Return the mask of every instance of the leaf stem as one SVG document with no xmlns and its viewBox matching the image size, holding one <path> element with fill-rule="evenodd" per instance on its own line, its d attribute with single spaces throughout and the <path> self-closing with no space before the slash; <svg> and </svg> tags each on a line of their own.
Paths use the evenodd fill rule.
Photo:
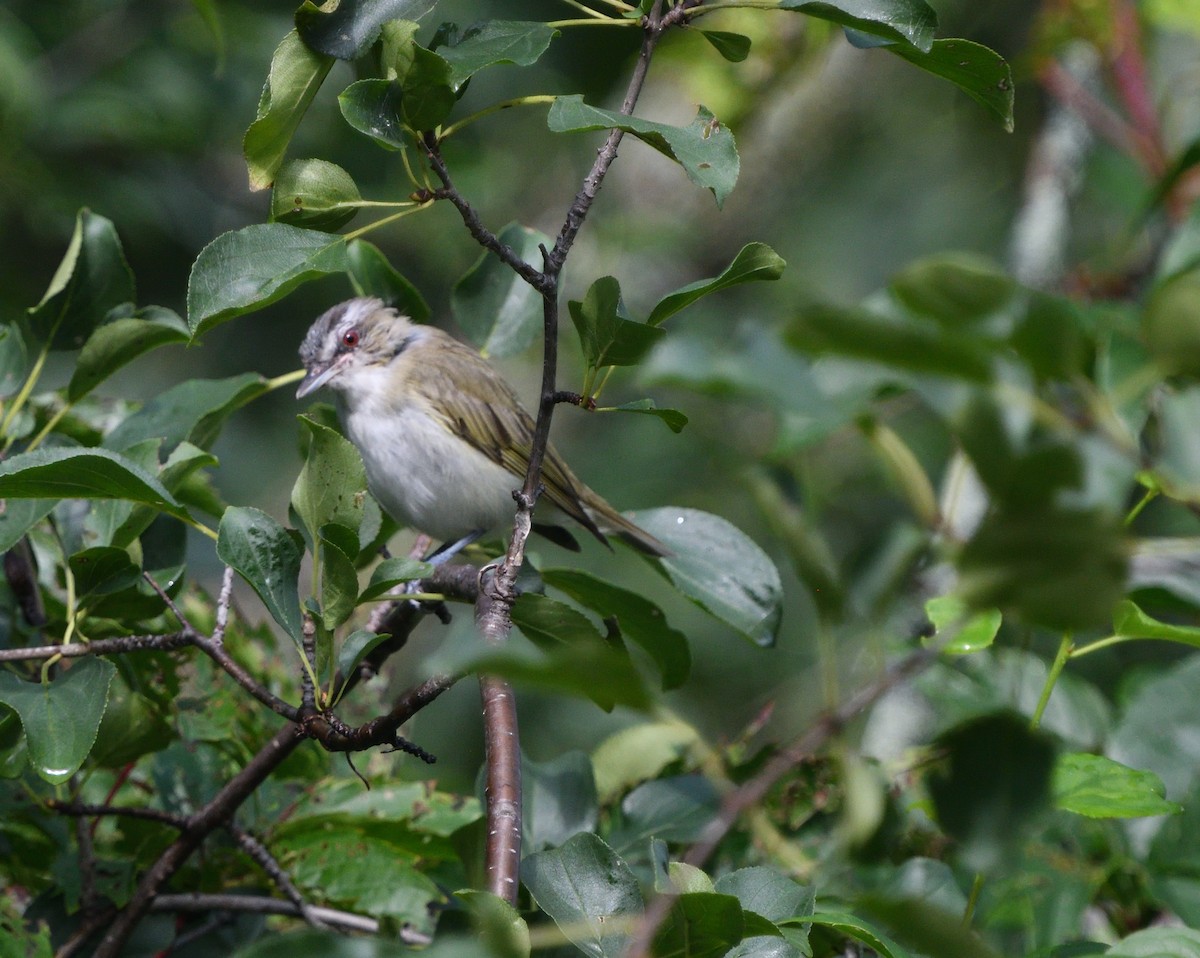
<svg viewBox="0 0 1200 958">
<path fill-rule="evenodd" d="M 485 117 L 514 107 L 552 103 L 559 98 L 555 95 L 531 95 L 509 99 L 496 103 L 463 118 L 441 129 L 438 138 L 440 143 L 466 126 Z"/>
<path fill-rule="evenodd" d="M 4 436 L 4 450 L 10 448 L 14 439 L 9 434 L 13 421 L 28 399 L 40 376 L 48 357 L 53 336 L 53 332 L 47 339 L 19 392 L 12 401 L 0 425 L 0 435 Z"/>
<path fill-rule="evenodd" d="M 269 391 L 283 387 L 301 380 L 306 374 L 306 370 L 302 368 L 273 378 L 267 381 L 266 388 Z"/>
<path fill-rule="evenodd" d="M 632 27 L 640 26 L 637 20 L 620 18 L 610 18 L 599 14 L 599 18 L 567 19 L 547 22 L 547 26 L 554 28 L 597 26 Z"/>
<path fill-rule="evenodd" d="M 1147 505 L 1159 495 L 1159 490 L 1155 488 L 1149 488 L 1138 502 L 1134 505 L 1126 516 L 1123 524 L 1127 527 L 1131 525 Z"/>
<path fill-rule="evenodd" d="M 356 230 L 343 235 L 342 240 L 348 242 L 410 214 L 421 211 L 433 205 L 434 200 L 427 200 L 365 225 Z"/>
<path fill-rule="evenodd" d="M 1139 636 L 1121 635 L 1113 635 L 1103 639 L 1097 640 L 1072 651 L 1069 657 L 1074 658 L 1089 654 L 1095 651 L 1128 641 L 1139 639 Z"/>
<path fill-rule="evenodd" d="M 1046 680 L 1030 723 L 1031 730 L 1038 730 L 1053 689 L 1067 661 L 1071 657 L 1074 647 L 1072 633 L 1066 631 L 1062 637 L 1058 651 L 1047 675 Z"/>
</svg>

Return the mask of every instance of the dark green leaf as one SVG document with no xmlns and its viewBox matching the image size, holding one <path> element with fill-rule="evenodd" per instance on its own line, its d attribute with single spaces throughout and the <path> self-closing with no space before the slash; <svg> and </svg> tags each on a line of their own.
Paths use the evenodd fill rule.
<svg viewBox="0 0 1200 958">
<path fill-rule="evenodd" d="M 373 571 L 367 586 L 362 592 L 359 601 L 362 602 L 381 597 L 396 585 L 420 579 L 431 574 L 434 568 L 428 563 L 404 557 L 393 557 L 380 562 Z"/>
<path fill-rule="evenodd" d="M 652 399 L 642 399 L 628 402 L 616 407 L 598 407 L 595 412 L 621 412 L 648 415 L 658 418 L 662 421 L 675 433 L 679 434 L 688 423 L 688 417 L 678 410 L 658 407 Z"/>
<path fill-rule="evenodd" d="M 338 97 L 339 107 L 345 120 L 353 129 L 370 137 L 385 149 L 398 150 L 404 147 L 407 139 L 401 111 L 403 94 L 399 81 L 379 79 L 365 79 L 349 85 Z"/>
<path fill-rule="evenodd" d="M 84 208 L 79 211 L 68 248 L 39 304 L 28 310 L 30 330 L 37 339 L 49 340 L 53 349 L 73 349 L 81 346 L 96 327 L 102 324 L 112 310 L 135 299 L 134 277 L 125 259 L 119 238 L 111 221 Z"/>
<path fill-rule="evenodd" d="M 1152 894 L 1190 927 L 1200 926 L 1200 875 L 1195 866 L 1195 849 L 1200 840 L 1200 794 L 1199 783 L 1194 782 L 1186 793 L 1178 795 L 1182 802 L 1182 812 L 1165 820 L 1151 842 L 1148 856 L 1143 859 Z"/>
<path fill-rule="evenodd" d="M 745 929 L 745 923 L 740 905 L 734 896 L 705 892 L 693 892 L 678 896 L 671 908 L 670 914 L 656 934 L 653 947 L 654 954 L 666 958 L 720 958 L 742 939 Z"/>
<path fill-rule="evenodd" d="M 604 637 L 584 614 L 566 604 L 536 593 L 525 593 L 519 597 L 512 610 L 513 623 L 527 638 L 546 649 L 552 649 L 562 645 L 582 643 L 604 644 Z"/>
<path fill-rule="evenodd" d="M 521 862 L 521 878 L 540 908 L 552 918 L 563 933 L 590 958 L 618 958 L 625 953 L 628 935 L 612 932 L 612 920 L 637 918 L 642 912 L 643 904 L 638 882 L 628 866 L 598 836 L 581 832 L 559 848 L 530 854 Z"/>
<path fill-rule="evenodd" d="M 1060 756 L 1054 770 L 1053 786 L 1054 804 L 1060 809 L 1093 818 L 1126 818 L 1174 814 L 1181 812 L 1181 805 L 1164 800 L 1164 785 L 1155 773 L 1133 769 L 1105 757 L 1083 753 L 1068 753 Z"/>
<path fill-rule="evenodd" d="M 417 323 L 424 323 L 429 319 L 430 309 L 418 290 L 401 274 L 393 268 L 384 255 L 375 245 L 357 238 L 347 245 L 348 270 L 351 283 L 357 296 L 376 297 L 393 306 Z"/>
<path fill-rule="evenodd" d="M 1083 373 L 1090 358 L 1079 309 L 1072 301 L 1035 291 L 1029 294 L 1029 301 L 1010 338 L 1010 342 L 1041 380 L 1068 380 Z"/>
<path fill-rule="evenodd" d="M 1062 631 L 1107 624 L 1124 588 L 1127 555 L 1122 526 L 1116 519 L 1098 511 L 1005 504 L 989 513 L 959 556 L 962 595 L 976 608 L 1011 608 L 1029 621 Z"/>
<path fill-rule="evenodd" d="M 451 82 L 451 67 L 441 56 L 418 45 L 413 47 L 413 60 L 409 69 L 401 79 L 402 96 L 401 107 L 405 122 L 412 130 L 420 132 L 436 128 L 448 115 L 458 100 Z"/>
<path fill-rule="evenodd" d="M 892 899 L 873 896 L 859 902 L 859 909 L 874 921 L 885 926 L 890 932 L 920 955 L 930 958 L 1002 958 L 971 927 L 963 922 L 961 914 L 952 914 L 926 901 L 908 898 Z"/>
<path fill-rule="evenodd" d="M 349 266 L 344 238 L 280 223 L 254 225 L 220 235 L 201 251 L 192 268 L 188 289 L 188 322 L 194 338 L 211 328 L 236 316 L 256 310 L 276 301 L 301 284 L 330 273 L 345 271 Z"/>
<path fill-rule="evenodd" d="M 723 58 L 731 62 L 742 62 L 748 57 L 751 47 L 751 41 L 749 37 L 733 32 L 701 30 L 700 32 L 711 45 L 720 53 Z"/>
<path fill-rule="evenodd" d="M 321 619 L 326 630 L 332 631 L 345 622 L 356 608 L 358 591 L 358 580 L 353 558 L 357 554 L 358 536 L 351 530 L 331 523 L 321 527 L 318 539 L 321 577 Z M 341 537 L 334 534 L 341 529 L 346 535 Z M 344 547 L 348 544 L 354 547 L 349 551 Z"/>
<path fill-rule="evenodd" d="M 152 306 L 138 311 L 134 316 L 121 318 L 98 327 L 87 340 L 78 356 L 72 376 L 67 388 L 67 398 L 73 402 L 77 401 L 122 367 L 143 354 L 164 345 L 187 342 L 190 334 L 186 325 L 172 310 Z"/>
<path fill-rule="evenodd" d="M 52 784 L 60 784 L 68 780 L 80 767 L 92 748 L 106 707 L 111 682 L 116 672 L 115 665 L 97 657 L 85 657 L 73 662 L 49 684 L 22 681 L 12 673 L 0 672 L 0 702 L 12 708 L 19 717 L 27 739 L 30 760 L 39 775 Z"/>
<path fill-rule="evenodd" d="M 526 853 L 561 846 L 578 833 L 595 831 L 599 810 L 596 788 L 590 760 L 582 751 L 569 751 L 545 763 L 538 763 L 523 757 L 521 774 L 523 811 L 522 824 Z"/>
<path fill-rule="evenodd" d="M 608 366 L 631 365 L 637 364 L 662 336 L 664 331 L 628 319 L 621 298 L 619 283 L 615 278 L 607 276 L 595 281 L 588 290 L 583 301 L 568 301 L 569 311 L 581 341 L 585 360 L 590 367 L 597 368 Z"/>
<path fill-rule="evenodd" d="M 689 843 L 696 841 L 718 811 L 720 798 L 711 782 L 703 776 L 693 774 L 656 779 L 638 786 L 625 797 L 621 804 L 622 824 L 610 837 L 614 848 L 634 852 L 642 848 L 652 837 L 671 842 Z"/>
<path fill-rule="evenodd" d="M 1010 277 L 985 258 L 973 254 L 956 252 L 930 257 L 914 262 L 892 277 L 888 289 L 908 309 L 918 314 L 930 317 L 949 327 L 955 327 L 987 317 L 1004 307 L 1014 296 L 1016 284 Z"/>
<path fill-rule="evenodd" d="M 0 325 L 0 398 L 6 398 L 16 393 L 24 382 L 28 369 L 28 357 L 23 337 L 18 326 L 12 324 Z"/>
<path fill-rule="evenodd" d="M 186 441 L 201 449 L 208 449 L 216 439 L 226 419 L 235 411 L 267 391 L 268 385 L 264 378 L 254 373 L 245 374 L 221 380 L 188 380 L 166 390 L 116 427 L 104 440 L 107 447 L 121 450 L 151 439 L 161 440 L 164 451 L 172 451 L 181 443 Z"/>
<path fill-rule="evenodd" d="M 287 162 L 278 172 L 273 187 L 270 215 L 271 220 L 320 231 L 333 232 L 353 218 L 362 202 L 362 198 L 354 181 L 348 172 L 336 164 L 320 159 L 298 159 Z"/>
<path fill-rule="evenodd" d="M 529 346 L 542 329 L 543 302 L 540 294 L 491 253 L 484 253 L 452 289 L 451 303 L 456 321 L 483 355 L 499 358 L 518 354 Z M 543 266 L 540 246 L 551 247 L 551 240 L 544 234 L 511 222 L 499 234 L 500 241 L 512 248 L 522 260 L 540 270 Z"/>
<path fill-rule="evenodd" d="M 969 721 L 940 736 L 936 744 L 943 761 L 928 778 L 928 786 L 941 827 L 959 842 L 960 853 L 966 866 L 986 873 L 1018 853 L 1025 832 L 1049 805 L 1051 778 L 1056 749 L 1050 737 L 1030 730 L 1026 719 L 1014 713 L 998 713 Z"/>
<path fill-rule="evenodd" d="M 344 677 L 349 678 L 369 653 L 382 642 L 392 638 L 391 633 L 374 633 L 367 630 L 360 629 L 354 631 L 344 639 L 337 655 L 337 669 Z"/>
<path fill-rule="evenodd" d="M 69 564 L 74 580 L 76 596 L 81 599 L 96 595 L 102 595 L 124 590 L 138 583 L 141 579 L 141 568 L 132 561 L 125 549 L 97 545 L 70 556 Z"/>
<path fill-rule="evenodd" d="M 797 920 L 799 924 L 827 927 L 845 936 L 864 943 L 884 958 L 908 958 L 908 952 L 886 936 L 883 932 L 874 928 L 872 924 L 854 915 L 830 912 L 818 912 Z"/>
<path fill-rule="evenodd" d="M 783 0 L 782 8 L 799 12 L 886 39 L 906 41 L 920 50 L 928 51 L 932 46 L 937 23 L 936 12 L 923 0 Z"/>
<path fill-rule="evenodd" d="M 106 768 L 120 768 L 147 754 L 162 750 L 171 744 L 177 733 L 150 699 L 130 688 L 119 674 L 110 689 L 108 702 L 96 736 L 96 742 L 90 753 L 91 761 Z"/>
<path fill-rule="evenodd" d="M 662 676 L 663 690 L 680 687 L 689 674 L 691 661 L 686 637 L 668 624 L 662 610 L 648 599 L 580 570 L 554 569 L 542 571 L 543 582 L 565 593 L 577 602 L 593 610 L 605 621 L 614 620 L 622 635 L 640 646 L 652 657 Z"/>
<path fill-rule="evenodd" d="M 768 556 L 742 532 L 722 518 L 696 510 L 666 507 L 637 513 L 633 518 L 638 525 L 667 545 L 675 554 L 659 560 L 673 583 L 685 596 L 759 645 L 773 645 L 781 615 L 782 585 L 777 568 Z"/>
<path fill-rule="evenodd" d="M 298 416 L 300 423 L 308 432 L 308 450 L 305 462 L 292 490 L 291 507 L 299 517 L 311 541 L 323 526 L 333 522 L 357 533 L 363 518 L 367 493 L 365 468 L 358 450 L 339 433 L 305 416 Z M 359 552 L 356 546 L 352 558 Z"/>
<path fill-rule="evenodd" d="M 310 0 L 306 0 L 296 11 L 295 20 L 298 32 L 308 46 L 321 54 L 343 60 L 352 60 L 361 57 L 378 37 L 383 23 L 392 20 L 418 20 L 435 7 L 437 0 L 341 0 L 335 5 L 318 6 Z"/>
<path fill-rule="evenodd" d="M 716 892 L 737 897 L 742 908 L 773 922 L 778 922 L 811 914 L 813 910 L 813 892 L 774 868 L 754 866 L 727 873 L 718 878 L 715 884 Z"/>
<path fill-rule="evenodd" d="M 216 552 L 223 562 L 235 569 L 255 590 L 272 616 L 297 643 L 301 640 L 302 622 L 297 583 L 303 551 L 299 535 L 286 529 L 267 514 L 251 507 L 230 507 L 221 518 Z"/>
<path fill-rule="evenodd" d="M 497 64 L 533 65 L 540 58 L 559 31 L 545 23 L 496 20 L 488 20 L 477 26 L 466 29 L 460 41 L 454 45 L 439 48 L 439 53 L 452 67 L 451 84 L 456 90 L 471 76 L 485 67 Z"/>
<path fill-rule="evenodd" d="M 183 510 L 159 480 L 128 459 L 105 449 L 59 448 L 47 449 L 43 448 L 9 458 L 0 464 L 0 498 L 60 499 L 65 498 L 98 499 L 120 499 L 144 503 L 175 514 L 182 514 Z"/>
<path fill-rule="evenodd" d="M 750 243 L 743 247 L 728 266 L 717 277 L 693 282 L 667 295 L 653 308 L 647 321 L 650 326 L 658 326 L 671 316 L 708 294 L 745 282 L 778 280 L 787 264 L 771 247 L 761 243 Z"/>
<path fill-rule="evenodd" d="M 0 507 L 0 553 L 7 552 L 38 522 L 52 511 L 57 504 L 57 499 L 14 498 L 4 501 Z"/>
<path fill-rule="evenodd" d="M 900 43 L 888 45 L 886 49 L 926 71 L 949 80 L 996 117 L 1007 132 L 1012 132 L 1014 125 L 1013 106 L 1014 98 L 1012 73 L 1009 65 L 999 54 L 987 47 L 967 39 L 936 39 L 928 51 Z"/>
<path fill-rule="evenodd" d="M 243 150 L 247 164 L 251 190 L 261 190 L 270 186 L 282 162 L 288 146 L 308 107 L 332 66 L 334 59 L 315 52 L 301 40 L 297 32 L 291 31 L 274 51 L 268 77 L 259 102 L 256 119 L 247 130 L 243 142 Z"/>
<path fill-rule="evenodd" d="M 548 126 L 552 132 L 579 132 L 616 128 L 629 133 L 680 164 L 693 182 L 712 191 L 719 208 L 733 188 L 739 173 L 739 160 L 732 134 L 702 105 L 695 119 L 686 127 L 677 127 L 595 108 L 584 103 L 581 95 L 558 97 L 549 111 Z"/>
<path fill-rule="evenodd" d="M 987 383 L 992 377 L 991 351 L 978 338 L 950 331 L 935 324 L 906 319 L 885 317 L 865 310 L 817 306 L 806 310 L 788 330 L 788 342 L 795 348 L 818 355 L 831 353 L 879 363 L 891 369 L 898 369 Z"/>
</svg>

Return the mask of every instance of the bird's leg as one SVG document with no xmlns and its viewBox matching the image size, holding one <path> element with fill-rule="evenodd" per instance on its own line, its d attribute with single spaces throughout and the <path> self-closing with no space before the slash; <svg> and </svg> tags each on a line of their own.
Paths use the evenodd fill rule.
<svg viewBox="0 0 1200 958">
<path fill-rule="evenodd" d="M 435 567 L 444 564 L 462 550 L 482 537 L 486 530 L 477 529 L 472 531 L 458 540 L 451 543 L 446 543 L 439 547 L 424 560 Z"/>
</svg>

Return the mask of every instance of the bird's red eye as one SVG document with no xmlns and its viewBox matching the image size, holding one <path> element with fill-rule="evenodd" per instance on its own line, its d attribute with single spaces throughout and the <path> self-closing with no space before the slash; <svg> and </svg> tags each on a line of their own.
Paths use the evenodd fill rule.
<svg viewBox="0 0 1200 958">
<path fill-rule="evenodd" d="M 342 334 L 341 341 L 343 346 L 349 348 L 354 348 L 359 344 L 360 338 L 360 332 L 356 329 L 350 329 Z"/>
</svg>

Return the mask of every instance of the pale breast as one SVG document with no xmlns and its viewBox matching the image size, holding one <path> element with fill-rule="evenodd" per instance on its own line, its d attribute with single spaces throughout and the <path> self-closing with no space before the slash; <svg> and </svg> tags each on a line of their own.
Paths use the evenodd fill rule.
<svg viewBox="0 0 1200 958">
<path fill-rule="evenodd" d="M 402 523 L 442 541 L 454 541 L 475 530 L 489 530 L 511 522 L 516 506 L 511 494 L 521 481 L 447 430 L 421 407 L 412 404 L 388 409 L 385 414 L 367 409 L 341 410 L 347 434 L 362 454 L 371 492 L 389 514 Z"/>
</svg>

